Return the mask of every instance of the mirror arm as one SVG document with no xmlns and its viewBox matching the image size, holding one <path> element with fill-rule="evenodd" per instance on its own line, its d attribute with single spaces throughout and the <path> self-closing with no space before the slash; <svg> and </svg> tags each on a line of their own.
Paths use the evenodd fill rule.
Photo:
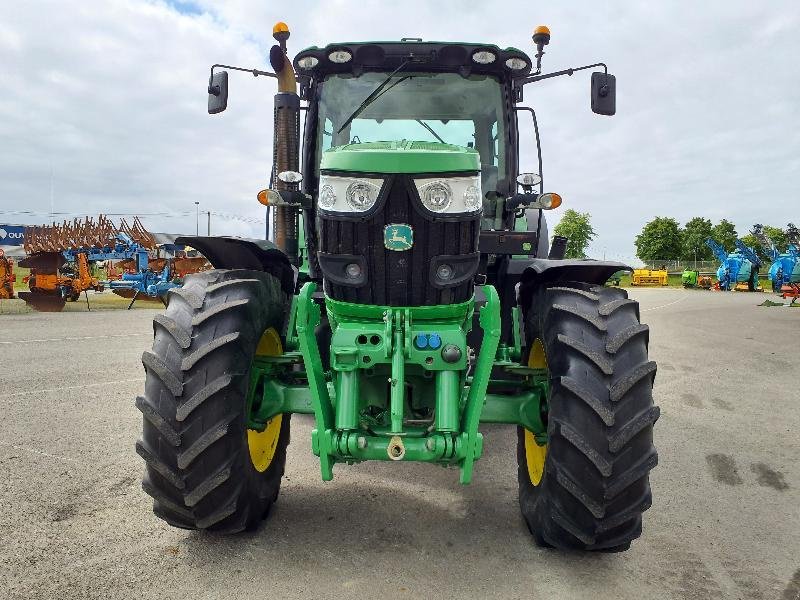
<svg viewBox="0 0 800 600">
<path fill-rule="evenodd" d="M 211 82 L 213 78 L 215 68 L 220 68 L 233 70 L 250 73 L 255 77 L 262 76 L 272 77 L 277 79 L 279 77 L 276 73 L 254 69 L 248 69 L 234 66 L 219 64 L 215 64 L 211 66 L 209 82 L 208 93 L 217 96 L 220 94 L 219 86 L 212 86 Z M 304 75 L 300 75 L 295 78 L 297 82 L 302 83 L 310 80 L 310 77 Z"/>
<path fill-rule="evenodd" d="M 596 63 L 594 64 L 580 67 L 572 68 L 542 75 L 535 75 L 522 78 L 516 81 L 519 86 L 538 81 L 564 75 L 572 76 L 574 72 L 599 67 L 603 67 L 605 73 L 607 74 L 607 67 L 605 63 Z"/>
<path fill-rule="evenodd" d="M 219 64 L 215 64 L 211 66 L 210 81 L 213 77 L 215 68 L 220 68 L 234 70 L 251 73 L 255 77 L 260 75 L 269 77 L 278 78 L 278 75 L 274 73 L 265 71 L 261 71 L 256 69 L 248 69 L 234 66 Z M 214 92 L 209 91 L 210 94 Z"/>
</svg>

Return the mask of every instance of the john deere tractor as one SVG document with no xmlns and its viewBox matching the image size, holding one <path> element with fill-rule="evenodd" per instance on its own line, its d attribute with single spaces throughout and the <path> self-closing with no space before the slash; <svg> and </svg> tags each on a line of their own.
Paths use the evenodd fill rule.
<svg viewBox="0 0 800 600">
<path fill-rule="evenodd" d="M 427 42 L 413 37 L 393 42 L 343 43 L 305 49 L 291 61 L 287 54 L 288 27 L 279 22 L 270 54 L 271 71 L 214 64 L 209 81 L 209 113 L 219 113 L 227 107 L 229 71 L 278 79 L 274 105 L 274 160 L 269 186 L 257 195 L 270 214 L 270 241 L 220 237 L 185 237 L 177 240 L 204 253 L 216 270 L 187 276 L 183 286 L 170 291 L 166 313 L 155 316 L 153 349 L 142 356 L 147 375 L 144 394 L 135 401 L 145 418 L 137 452 L 146 460 L 145 491 L 153 497 L 155 514 L 173 526 L 230 533 L 256 528 L 276 501 L 285 467 L 292 413 L 314 415 L 310 449 L 318 458 L 323 481 L 362 461 L 425 462 L 458 469 L 461 483 L 469 484 L 485 451 L 481 423 L 516 425 L 520 509 L 537 545 L 562 549 L 621 551 L 641 534 L 642 514 L 651 504 L 648 474 L 658 461 L 651 433 L 659 412 L 651 397 L 656 364 L 648 360 L 648 327 L 639 323 L 639 307 L 623 290 L 603 285 L 614 272 L 630 268 L 615 262 L 563 259 L 564 238 L 549 249 L 545 212 L 562 203 L 559 195 L 543 191 L 540 150 L 538 173 L 519 173 L 520 138 L 528 134 L 540 149 L 535 111 L 522 103 L 527 85 L 590 68 L 592 110 L 607 116 L 615 113 L 615 80 L 602 63 L 543 74 L 540 63 L 551 34 L 546 27 L 536 28 L 534 60 L 518 49 L 487 44 Z M 523 122 L 534 125 L 530 134 L 520 132 Z"/>
</svg>

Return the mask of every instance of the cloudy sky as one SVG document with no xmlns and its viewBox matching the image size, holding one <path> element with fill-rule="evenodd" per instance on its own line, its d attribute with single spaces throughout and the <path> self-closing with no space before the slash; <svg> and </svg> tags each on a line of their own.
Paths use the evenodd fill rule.
<svg viewBox="0 0 800 600">
<path fill-rule="evenodd" d="M 796 0 L 635 2 L 415 1 L 340 0 L 280 2 L 265 0 L 193 1 L 99 0 L 56 2 L 28 1 L 0 3 L 0 51 L 3 87 L 0 97 L 0 222 L 37 223 L 46 221 L 51 211 L 71 216 L 97 213 L 142 214 L 151 231 L 194 232 L 196 200 L 202 211 L 212 211 L 212 233 L 255 236 L 263 232 L 263 212 L 255 199 L 270 170 L 273 80 L 232 73 L 228 112 L 213 117 L 206 114 L 207 69 L 214 62 L 266 68 L 273 23 L 283 19 L 291 27 L 290 51 L 341 40 L 398 39 L 407 35 L 440 40 L 477 40 L 522 48 L 532 54 L 531 32 L 537 24 L 548 24 L 554 34 L 544 60 L 545 72 L 604 60 L 618 79 L 617 116 L 595 116 L 589 109 L 589 74 L 544 81 L 526 88 L 526 101 L 536 107 L 540 122 L 547 189 L 563 194 L 565 207 L 590 212 L 598 235 L 593 251 L 620 259 L 633 256 L 633 238 L 653 216 L 675 216 L 681 223 L 695 216 L 732 220 L 742 235 L 755 221 L 778 225 L 800 221 L 800 76 L 800 4 Z M 534 146 L 530 143 L 522 162 L 534 169 Z"/>
</svg>

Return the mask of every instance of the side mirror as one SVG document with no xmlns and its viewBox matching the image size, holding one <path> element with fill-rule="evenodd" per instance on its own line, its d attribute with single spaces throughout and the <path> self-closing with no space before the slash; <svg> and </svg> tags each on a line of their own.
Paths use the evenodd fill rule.
<svg viewBox="0 0 800 600">
<path fill-rule="evenodd" d="M 598 72 L 593 72 L 591 79 L 591 109 L 596 114 L 612 116 L 616 111 L 616 79 L 614 75 Z"/>
<path fill-rule="evenodd" d="M 209 82 L 208 91 L 208 114 L 216 114 L 225 110 L 227 106 L 228 92 L 228 73 L 225 71 L 219 71 L 212 76 Z"/>
</svg>

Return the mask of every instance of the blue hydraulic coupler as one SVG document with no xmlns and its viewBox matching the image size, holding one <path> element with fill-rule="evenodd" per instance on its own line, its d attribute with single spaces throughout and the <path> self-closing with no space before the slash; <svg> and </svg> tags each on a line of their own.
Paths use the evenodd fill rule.
<svg viewBox="0 0 800 600">
<path fill-rule="evenodd" d="M 414 343 L 415 347 L 420 350 L 424 350 L 424 349 L 428 348 L 429 343 L 428 338 L 428 334 L 420 333 L 415 336 Z"/>
<path fill-rule="evenodd" d="M 428 335 L 428 345 L 432 350 L 436 350 L 441 346 L 442 342 L 441 337 L 437 333 L 433 333 Z"/>
</svg>

